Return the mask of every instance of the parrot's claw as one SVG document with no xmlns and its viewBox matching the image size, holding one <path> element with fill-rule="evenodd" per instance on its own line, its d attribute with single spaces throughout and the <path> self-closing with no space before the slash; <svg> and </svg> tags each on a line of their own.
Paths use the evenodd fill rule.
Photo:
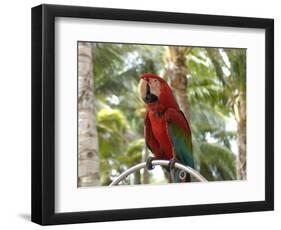
<svg viewBox="0 0 281 230">
<path fill-rule="evenodd" d="M 148 157 L 146 161 L 146 167 L 149 171 L 150 170 L 154 169 L 155 166 L 152 165 L 152 161 L 156 158 L 152 157 Z"/>
<path fill-rule="evenodd" d="M 174 157 L 169 161 L 168 168 L 171 170 L 175 169 L 175 164 L 177 161 L 178 160 Z"/>
</svg>

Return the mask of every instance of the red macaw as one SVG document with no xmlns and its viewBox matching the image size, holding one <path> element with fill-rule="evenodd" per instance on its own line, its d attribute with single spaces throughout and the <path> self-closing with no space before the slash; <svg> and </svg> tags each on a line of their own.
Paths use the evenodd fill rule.
<svg viewBox="0 0 281 230">
<path fill-rule="evenodd" d="M 148 169 L 152 169 L 151 160 L 154 159 L 162 159 L 170 161 L 169 165 L 170 171 L 174 169 L 174 165 L 176 161 L 183 164 L 194 168 L 191 131 L 190 127 L 183 113 L 180 109 L 178 105 L 171 89 L 166 81 L 158 76 L 150 73 L 145 73 L 140 78 L 140 93 L 143 100 L 146 104 L 147 111 L 144 123 L 144 131 L 146 144 L 153 154 L 155 158 L 148 158 L 147 165 Z M 184 179 L 179 179 L 179 170 L 175 170 L 175 182 L 186 181 L 190 181 L 190 175 L 185 175 Z"/>
</svg>

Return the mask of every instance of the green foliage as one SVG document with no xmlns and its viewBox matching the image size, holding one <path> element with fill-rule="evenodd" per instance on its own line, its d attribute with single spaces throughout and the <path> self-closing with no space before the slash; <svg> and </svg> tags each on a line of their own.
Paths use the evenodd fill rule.
<svg viewBox="0 0 281 230">
<path fill-rule="evenodd" d="M 122 112 L 116 109 L 102 109 L 98 112 L 97 116 L 97 120 L 99 125 L 103 125 L 102 128 L 106 130 L 109 130 L 113 132 L 119 132 L 123 133 L 128 128 L 127 125 L 127 121 L 125 117 L 122 113 Z"/>
<path fill-rule="evenodd" d="M 129 144 L 125 151 L 125 154 L 120 156 L 119 159 L 121 161 L 125 164 L 130 165 L 133 163 L 137 162 L 141 162 L 142 158 L 142 154 L 144 145 L 145 144 L 144 139 L 145 138 L 141 138 L 136 140 L 135 140 Z"/>
<path fill-rule="evenodd" d="M 125 117 L 120 110 L 113 109 L 101 109 L 97 114 L 97 126 L 99 141 L 100 165 L 102 184 L 106 184 L 110 183 L 110 179 L 112 170 L 119 171 L 120 162 L 116 159 L 122 154 L 123 147 L 126 143 L 126 139 L 124 135 L 128 129 L 128 123 Z"/>
<path fill-rule="evenodd" d="M 213 60 L 215 54 L 218 55 L 218 49 L 214 48 L 194 48 L 189 56 L 187 60 L 187 64 L 189 71 L 189 81 L 187 94 L 190 106 L 192 133 L 198 141 L 206 142 L 207 135 L 209 135 L 219 143 L 228 148 L 231 148 L 230 142 L 234 139 L 233 131 L 228 131 L 226 125 L 227 119 L 231 114 L 232 110 L 227 106 L 228 96 L 228 92 L 224 86 L 226 80 L 220 80 L 227 78 L 225 77 L 221 68 L 218 74 L 218 68 L 223 62 L 222 60 L 218 59 Z"/>
<path fill-rule="evenodd" d="M 235 180 L 236 178 L 236 159 L 234 154 L 228 149 L 218 144 L 202 143 L 200 146 L 201 153 L 200 156 L 200 173 L 205 176 L 208 181 L 231 180 Z"/>
</svg>

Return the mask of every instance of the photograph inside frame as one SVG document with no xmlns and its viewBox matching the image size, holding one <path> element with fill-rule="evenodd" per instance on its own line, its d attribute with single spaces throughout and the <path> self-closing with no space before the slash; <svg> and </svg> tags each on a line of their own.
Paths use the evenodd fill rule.
<svg viewBox="0 0 281 230">
<path fill-rule="evenodd" d="M 99 186 L 186 183 L 201 181 L 230 181 L 247 179 L 246 150 L 246 48 L 204 47 L 162 45 L 111 43 L 78 41 L 77 45 L 78 91 L 77 100 L 78 138 L 78 158 L 77 187 Z"/>
</svg>

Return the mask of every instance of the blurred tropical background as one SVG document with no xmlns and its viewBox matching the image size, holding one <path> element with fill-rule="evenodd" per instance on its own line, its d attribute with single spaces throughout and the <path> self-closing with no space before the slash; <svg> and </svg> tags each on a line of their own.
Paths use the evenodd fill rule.
<svg viewBox="0 0 281 230">
<path fill-rule="evenodd" d="M 130 167 L 146 160 L 152 154 L 145 146 L 143 130 L 143 125 L 145 113 L 145 105 L 140 98 L 138 91 L 139 75 L 148 72 L 157 74 L 165 79 L 169 83 L 180 106 L 191 126 L 195 163 L 195 169 L 199 172 L 209 181 L 242 180 L 246 179 L 246 49 L 196 47 L 164 46 L 152 45 L 101 43 L 78 42 L 78 132 L 78 187 L 108 185 L 119 175 Z M 156 184 L 167 183 L 168 175 L 161 167 L 157 167 L 150 171 L 143 169 L 126 178 L 121 184 Z"/>
</svg>

